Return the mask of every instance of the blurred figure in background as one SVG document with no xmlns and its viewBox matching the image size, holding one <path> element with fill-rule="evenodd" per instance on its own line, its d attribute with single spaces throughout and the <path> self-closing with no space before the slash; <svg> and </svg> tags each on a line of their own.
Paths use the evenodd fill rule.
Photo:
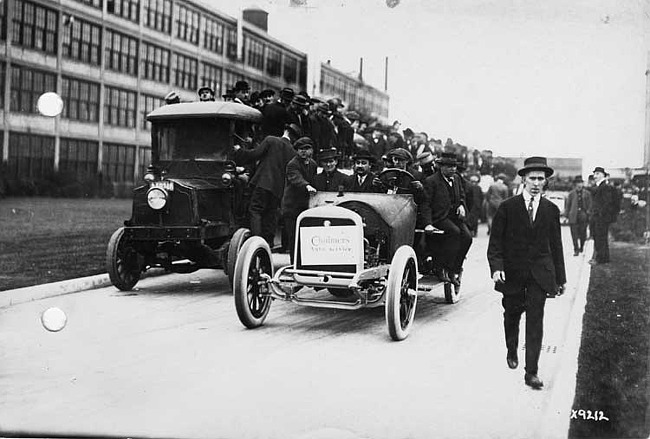
<svg viewBox="0 0 650 439">
<path fill-rule="evenodd" d="M 509 197 L 509 190 L 506 184 L 507 176 L 504 174 L 498 174 L 495 179 L 495 182 L 489 187 L 485 196 L 486 204 L 486 212 L 488 228 L 488 234 L 490 234 L 493 219 L 501 203 Z"/>
<path fill-rule="evenodd" d="M 574 251 L 574 257 L 583 252 L 584 246 L 587 236 L 587 228 L 589 221 L 588 213 L 591 209 L 592 200 L 591 195 L 584 187 L 584 182 L 581 176 L 577 176 L 574 180 L 574 189 L 569 192 L 566 203 L 565 211 L 570 227 Z"/>
</svg>

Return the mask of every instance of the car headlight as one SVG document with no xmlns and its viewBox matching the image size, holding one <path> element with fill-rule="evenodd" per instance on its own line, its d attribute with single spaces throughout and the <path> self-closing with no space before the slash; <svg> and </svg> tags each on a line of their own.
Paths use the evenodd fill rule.
<svg viewBox="0 0 650 439">
<path fill-rule="evenodd" d="M 155 177 L 153 173 L 146 173 L 143 178 L 146 182 L 153 182 L 155 179 Z"/>
<path fill-rule="evenodd" d="M 159 210 L 163 208 L 166 204 L 167 200 L 167 192 L 160 188 L 151 188 L 147 193 L 147 202 L 150 207 L 155 210 Z"/>
<path fill-rule="evenodd" d="M 230 173 L 226 172 L 221 177 L 222 182 L 224 185 L 225 186 L 230 186 L 232 183 L 232 176 Z"/>
</svg>

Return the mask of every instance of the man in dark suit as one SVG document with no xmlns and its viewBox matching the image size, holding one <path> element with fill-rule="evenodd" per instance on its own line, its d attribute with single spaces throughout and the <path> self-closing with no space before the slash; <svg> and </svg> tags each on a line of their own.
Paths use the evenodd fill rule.
<svg viewBox="0 0 650 439">
<path fill-rule="evenodd" d="M 374 160 L 374 156 L 366 149 L 360 149 L 352 158 L 354 165 L 354 173 L 347 178 L 345 190 L 351 192 L 378 193 L 382 192 L 381 187 L 375 181 L 376 175 L 370 171 L 371 166 Z"/>
<path fill-rule="evenodd" d="M 557 206 L 542 196 L 542 189 L 553 170 L 548 166 L 545 157 L 530 157 L 525 160 L 524 165 L 518 172 L 524 183 L 524 192 L 501 203 L 493 220 L 487 254 L 489 264 L 496 290 L 503 294 L 504 324 L 508 366 L 514 370 L 518 365 L 517 351 L 519 338 L 519 326 L 522 313 L 526 311 L 526 347 L 525 384 L 535 389 L 543 388 L 543 383 L 538 376 L 538 365 L 543 335 L 543 317 L 546 298 L 563 294 L 566 280 L 560 222 L 560 213 Z"/>
<path fill-rule="evenodd" d="M 238 144 L 234 146 L 235 150 L 234 159 L 238 165 L 248 163 L 259 162 L 250 181 L 252 188 L 249 210 L 251 231 L 253 235 L 263 237 L 273 249 L 275 232 L 277 227 L 277 216 L 284 190 L 286 165 L 296 154 L 292 144 L 300 136 L 300 128 L 296 125 L 289 125 L 285 129 L 282 137 L 268 136 L 254 149 L 241 149 Z"/>
<path fill-rule="evenodd" d="M 590 193 L 584 187 L 584 182 L 581 176 L 577 176 L 574 180 L 574 189 L 568 193 L 565 209 L 570 227 L 574 250 L 574 256 L 578 256 L 583 250 L 587 235 L 586 231 L 589 222 L 588 213 L 591 209 L 592 202 Z"/>
<path fill-rule="evenodd" d="M 466 255 L 472 243 L 471 234 L 465 222 L 467 211 L 463 184 L 460 176 L 457 172 L 456 154 L 444 152 L 436 162 L 438 169 L 432 176 L 426 178 L 424 182 L 425 196 L 425 201 L 422 206 L 422 215 L 425 226 L 425 231 L 430 232 L 437 228 L 445 232 L 435 252 L 434 259 L 438 276 L 444 281 L 450 281 L 460 286 L 460 276 Z M 428 248 L 432 248 L 434 243 L 427 243 Z"/>
<path fill-rule="evenodd" d="M 262 110 L 263 117 L 262 122 L 262 131 L 264 136 L 271 135 L 279 137 L 283 135 L 284 128 L 287 124 L 291 123 L 288 108 L 289 103 L 291 102 L 294 96 L 294 91 L 290 88 L 283 88 L 280 93 L 280 97 L 279 101 L 266 104 Z"/>
<path fill-rule="evenodd" d="M 313 185 L 317 191 L 339 191 L 339 188 L 345 186 L 348 176 L 337 169 L 338 160 L 339 156 L 338 151 L 334 148 L 330 148 L 325 150 L 321 150 L 318 155 L 318 160 L 323 169 L 314 179 Z"/>
<path fill-rule="evenodd" d="M 286 178 L 283 196 L 281 206 L 283 221 L 292 264 L 294 259 L 295 231 L 296 221 L 299 214 L 308 208 L 310 194 L 315 193 L 316 189 L 313 185 L 317 170 L 317 163 L 311 158 L 313 151 L 313 141 L 308 137 L 302 137 L 295 142 L 294 147 L 297 152 L 297 156 L 293 158 L 287 163 L 286 170 Z"/>
<path fill-rule="evenodd" d="M 606 180 L 607 172 L 601 167 L 596 167 L 593 172 L 594 182 L 594 187 L 592 190 L 592 205 L 590 214 L 591 220 L 591 225 L 590 229 L 594 240 L 594 254 L 592 258 L 589 262 L 593 264 L 609 263 L 610 261 L 608 237 L 610 224 L 616 221 L 620 206 L 619 199 L 616 189 L 609 185 Z"/>
</svg>

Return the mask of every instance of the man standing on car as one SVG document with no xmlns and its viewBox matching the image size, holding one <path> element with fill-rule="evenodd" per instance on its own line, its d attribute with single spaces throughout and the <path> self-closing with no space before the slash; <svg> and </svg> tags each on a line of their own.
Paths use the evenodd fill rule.
<svg viewBox="0 0 650 439">
<path fill-rule="evenodd" d="M 547 166 L 546 157 L 529 157 L 524 162 L 524 167 L 517 171 L 524 181 L 524 190 L 522 194 L 512 197 L 501 203 L 493 220 L 487 255 L 495 289 L 503 294 L 504 324 L 508 368 L 515 369 L 518 365 L 519 326 L 522 313 L 526 312 L 526 359 L 524 383 L 534 389 L 543 388 L 543 382 L 538 376 L 538 365 L 542 342 L 545 298 L 563 294 L 566 280 L 562 243 L 559 208 L 542 196 L 542 190 L 549 176 L 553 175 L 553 169 Z"/>
<path fill-rule="evenodd" d="M 568 193 L 565 209 L 569 224 L 573 243 L 574 252 L 574 256 L 578 256 L 583 250 L 587 235 L 587 227 L 589 222 L 588 213 L 591 209 L 592 200 L 591 195 L 584 187 L 584 182 L 581 176 L 577 176 L 574 180 L 574 189 Z"/>
<path fill-rule="evenodd" d="M 295 239 L 295 231 L 296 221 L 299 214 L 308 208 L 310 195 L 317 192 L 313 185 L 317 170 L 317 163 L 311 158 L 313 151 L 313 141 L 308 137 L 302 137 L 295 142 L 294 147 L 297 152 L 297 156 L 293 158 L 287 163 L 286 170 L 286 178 L 281 207 L 284 228 L 287 238 L 291 261 L 293 264 Z"/>
<path fill-rule="evenodd" d="M 594 241 L 594 253 L 592 259 L 588 262 L 595 264 L 610 263 L 608 236 L 610 223 L 615 222 L 620 208 L 619 198 L 615 188 L 609 185 L 606 180 L 607 172 L 601 167 L 596 167 L 593 172 L 594 182 L 594 187 L 592 191 L 591 222 L 591 231 Z"/>
<path fill-rule="evenodd" d="M 252 235 L 263 237 L 272 249 L 274 245 L 274 238 L 277 226 L 278 211 L 284 190 L 286 165 L 296 154 L 292 144 L 300 135 L 299 127 L 295 125 L 288 125 L 285 129 L 282 137 L 268 136 L 254 149 L 244 149 L 234 145 L 235 150 L 234 159 L 238 165 L 242 164 L 258 162 L 254 173 L 250 181 L 252 188 L 249 210 L 251 231 Z"/>
</svg>

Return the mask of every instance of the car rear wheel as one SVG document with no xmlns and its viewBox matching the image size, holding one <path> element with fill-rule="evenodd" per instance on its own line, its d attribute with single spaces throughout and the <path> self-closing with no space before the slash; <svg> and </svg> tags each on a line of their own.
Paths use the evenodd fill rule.
<svg viewBox="0 0 650 439">
<path fill-rule="evenodd" d="M 106 264 L 111 282 L 114 286 L 123 291 L 128 291 L 132 289 L 140 279 L 141 269 L 138 259 L 138 254 L 128 241 L 124 236 L 124 229 L 123 227 L 116 230 L 111 237 L 108 244 L 106 255 Z"/>
<path fill-rule="evenodd" d="M 229 243 L 226 262 L 224 265 L 224 271 L 226 272 L 231 288 L 234 286 L 234 278 L 235 266 L 238 255 L 244 242 L 251 236 L 250 230 L 246 228 L 237 229 L 231 238 Z"/>
<path fill-rule="evenodd" d="M 268 314 L 272 300 L 266 280 L 266 276 L 273 277 L 273 266 L 271 258 L 271 252 L 267 242 L 262 237 L 254 236 L 245 241 L 235 264 L 233 290 L 235 305 L 238 317 L 244 326 L 251 329 L 262 325 Z"/>
<path fill-rule="evenodd" d="M 393 340 L 398 341 L 405 339 L 408 335 L 414 318 L 417 301 L 417 261 L 414 250 L 408 246 L 403 246 L 398 249 L 393 258 L 391 264 L 387 283 L 385 313 L 389 334 Z"/>
</svg>

